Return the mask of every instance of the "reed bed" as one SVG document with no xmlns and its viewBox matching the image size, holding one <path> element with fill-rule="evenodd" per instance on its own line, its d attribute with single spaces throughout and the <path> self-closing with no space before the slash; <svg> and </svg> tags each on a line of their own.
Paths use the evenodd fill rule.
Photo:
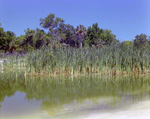
<svg viewBox="0 0 150 119">
<path fill-rule="evenodd" d="M 117 75 L 136 74 L 140 74 L 149 73 L 150 69 L 149 64 L 150 66 L 150 49 L 136 49 L 132 48 L 128 49 L 125 49 L 119 46 L 112 45 L 107 47 L 98 49 L 99 48 L 84 48 L 80 49 L 74 48 L 55 48 L 51 49 L 47 47 L 44 47 L 38 50 L 34 50 L 28 53 L 27 53 L 25 57 L 20 57 L 12 56 L 8 58 L 7 57 L 7 61 L 5 61 L 3 65 L 5 71 L 10 70 L 16 70 L 14 71 L 20 70 L 24 71 L 25 75 L 78 75 L 96 74 L 101 75 Z"/>
</svg>

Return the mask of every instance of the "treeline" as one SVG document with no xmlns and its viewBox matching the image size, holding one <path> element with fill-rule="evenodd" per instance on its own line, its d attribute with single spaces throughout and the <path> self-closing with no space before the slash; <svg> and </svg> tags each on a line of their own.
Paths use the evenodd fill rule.
<svg viewBox="0 0 150 119">
<path fill-rule="evenodd" d="M 75 28 L 71 25 L 69 24 L 65 24 L 63 19 L 59 18 L 60 17 L 55 17 L 55 14 L 49 14 L 48 16 L 44 18 L 45 19 L 40 18 L 40 24 L 44 29 L 48 29 L 48 30 L 47 34 L 43 29 L 36 28 L 36 30 L 30 29 L 28 27 L 26 31 L 25 29 L 25 35 L 21 35 L 18 37 L 16 37 L 15 33 L 11 31 L 4 31 L 4 27 L 0 27 L 0 50 L 11 53 L 14 51 L 19 52 L 17 53 L 27 52 L 33 49 L 39 49 L 43 46 L 47 46 L 51 48 L 56 47 L 74 47 L 78 48 L 87 47 L 91 47 L 104 48 L 114 43 L 121 46 L 126 49 L 127 48 L 138 48 L 143 48 L 143 46 L 149 48 L 150 46 L 150 37 L 144 34 L 136 35 L 134 41 L 124 41 L 120 43 L 116 38 L 117 37 L 113 34 L 112 34 L 111 30 L 99 28 L 98 23 L 95 23 L 87 29 L 82 25 L 80 25 Z"/>
</svg>

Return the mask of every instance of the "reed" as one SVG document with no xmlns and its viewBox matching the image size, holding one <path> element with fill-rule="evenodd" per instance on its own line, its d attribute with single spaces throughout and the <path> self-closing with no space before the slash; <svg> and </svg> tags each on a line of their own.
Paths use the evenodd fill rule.
<svg viewBox="0 0 150 119">
<path fill-rule="evenodd" d="M 21 70 L 27 73 L 25 74 L 28 75 L 53 75 L 51 76 L 60 75 L 85 75 L 93 73 L 95 74 L 104 75 L 116 75 L 135 74 L 148 73 L 150 70 L 150 50 L 148 49 L 143 50 L 143 49 L 132 49 L 124 49 L 118 46 L 114 45 L 99 49 L 95 48 L 84 48 L 80 49 L 74 48 L 53 48 L 53 50 L 52 50 L 48 47 L 44 47 L 38 50 L 34 50 L 28 53 L 27 53 L 25 57 L 20 57 L 12 56 L 7 58 L 7 62 L 4 63 L 5 70 L 9 69 L 10 70 Z M 17 68 L 19 67 L 25 67 L 23 68 Z"/>
</svg>

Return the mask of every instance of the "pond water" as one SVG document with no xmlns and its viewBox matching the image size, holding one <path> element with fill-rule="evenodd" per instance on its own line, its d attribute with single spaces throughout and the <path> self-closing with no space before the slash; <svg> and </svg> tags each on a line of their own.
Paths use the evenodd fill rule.
<svg viewBox="0 0 150 119">
<path fill-rule="evenodd" d="M 22 73 L 18 74 L 14 73 L 0 73 L 0 119 L 60 119 L 67 118 L 69 119 L 80 118 L 85 115 L 88 115 L 94 113 L 100 113 L 119 110 L 126 109 L 131 105 L 135 104 L 139 102 L 149 100 L 150 94 L 150 76 L 125 76 L 121 77 L 121 76 L 114 77 L 106 76 L 102 77 L 95 75 L 70 77 L 72 76 L 61 76 L 53 77 L 45 76 L 41 77 L 37 76 L 28 76 L 24 77 Z"/>
</svg>

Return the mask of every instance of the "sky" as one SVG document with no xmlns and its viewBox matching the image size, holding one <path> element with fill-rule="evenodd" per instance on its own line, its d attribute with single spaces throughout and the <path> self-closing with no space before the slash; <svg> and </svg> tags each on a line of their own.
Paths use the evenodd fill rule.
<svg viewBox="0 0 150 119">
<path fill-rule="evenodd" d="M 58 17 L 62 18 L 65 22 L 67 24 L 74 25 L 72 26 L 77 27 L 79 25 L 83 25 L 87 28 L 93 24 L 93 23 L 97 23 L 100 28 L 111 30 L 114 35 L 116 35 L 117 40 L 121 41 L 128 40 L 133 41 L 136 35 L 140 35 L 142 33 L 147 34 L 145 35 L 150 36 L 150 0 L 0 0 L 0 21 L 1 25 L 4 29 L 4 31 L 13 31 L 16 35 L 17 36 L 23 35 L 25 34 L 24 30 L 28 29 L 26 28 L 34 29 L 38 28 L 43 29 L 39 24 L 40 22 L 40 18 L 44 18 L 51 13 L 55 14 L 56 17 Z"/>
</svg>

